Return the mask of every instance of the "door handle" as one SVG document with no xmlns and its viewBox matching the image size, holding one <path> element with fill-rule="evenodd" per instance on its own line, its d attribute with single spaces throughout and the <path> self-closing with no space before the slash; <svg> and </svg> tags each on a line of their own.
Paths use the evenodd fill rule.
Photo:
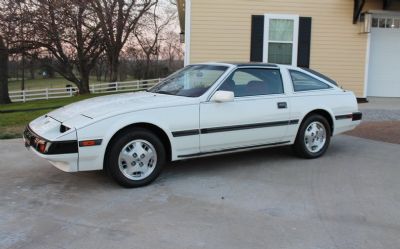
<svg viewBox="0 0 400 249">
<path fill-rule="evenodd" d="M 287 102 L 278 102 L 277 105 L 278 109 L 283 109 L 287 108 Z"/>
</svg>

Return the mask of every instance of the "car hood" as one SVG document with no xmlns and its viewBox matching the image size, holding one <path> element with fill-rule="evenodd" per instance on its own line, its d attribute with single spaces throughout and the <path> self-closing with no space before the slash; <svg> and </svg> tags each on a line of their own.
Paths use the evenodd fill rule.
<svg viewBox="0 0 400 249">
<path fill-rule="evenodd" d="M 50 112 L 48 115 L 49 116 L 60 122 L 65 122 L 80 116 L 90 119 L 98 119 L 134 111 L 164 107 L 189 104 L 194 102 L 193 98 L 152 93 L 148 92 L 137 92 L 133 93 L 115 94 L 92 98 L 74 103 Z"/>
</svg>

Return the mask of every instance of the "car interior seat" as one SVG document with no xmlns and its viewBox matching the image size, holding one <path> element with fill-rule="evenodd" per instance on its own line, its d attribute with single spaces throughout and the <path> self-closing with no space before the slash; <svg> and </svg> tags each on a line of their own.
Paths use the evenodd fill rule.
<svg viewBox="0 0 400 249">
<path fill-rule="evenodd" d="M 256 95 L 261 95 L 266 94 L 268 93 L 267 88 L 266 82 L 260 81 L 253 80 L 253 81 L 248 82 L 246 88 L 246 94 L 247 96 Z"/>
</svg>

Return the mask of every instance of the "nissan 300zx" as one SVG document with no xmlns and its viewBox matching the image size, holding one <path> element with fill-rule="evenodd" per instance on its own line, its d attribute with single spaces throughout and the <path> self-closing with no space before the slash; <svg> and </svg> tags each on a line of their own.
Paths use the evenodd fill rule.
<svg viewBox="0 0 400 249">
<path fill-rule="evenodd" d="M 352 92 L 341 89 L 334 81 L 319 73 L 312 70 L 283 65 L 251 63 L 207 63 L 190 65 L 166 78 L 156 85 L 146 91 L 102 96 L 74 103 L 53 111 L 30 122 L 24 133 L 25 145 L 37 155 L 47 160 L 62 171 L 71 172 L 105 169 L 120 185 L 127 187 L 136 187 L 145 185 L 156 179 L 166 162 L 204 156 L 277 146 L 290 145 L 298 156 L 305 158 L 318 158 L 326 152 L 332 136 L 355 128 L 360 122 L 362 115 L 358 110 L 356 98 Z"/>
</svg>

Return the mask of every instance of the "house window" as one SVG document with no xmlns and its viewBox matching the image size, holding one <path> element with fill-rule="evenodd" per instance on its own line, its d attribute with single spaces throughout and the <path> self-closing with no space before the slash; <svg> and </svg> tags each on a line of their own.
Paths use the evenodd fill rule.
<svg viewBox="0 0 400 249">
<path fill-rule="evenodd" d="M 374 28 L 396 28 L 396 29 L 400 28 L 400 19 L 399 17 L 395 18 L 389 17 L 383 17 L 377 18 L 379 17 L 374 17 L 373 19 L 372 17 L 372 22 L 371 26 Z"/>
<path fill-rule="evenodd" d="M 292 65 L 296 66 L 297 62 L 297 54 L 298 34 L 298 30 L 299 16 L 295 15 L 287 15 L 265 14 L 264 35 L 264 50 L 263 61 L 265 62 Z"/>
</svg>

